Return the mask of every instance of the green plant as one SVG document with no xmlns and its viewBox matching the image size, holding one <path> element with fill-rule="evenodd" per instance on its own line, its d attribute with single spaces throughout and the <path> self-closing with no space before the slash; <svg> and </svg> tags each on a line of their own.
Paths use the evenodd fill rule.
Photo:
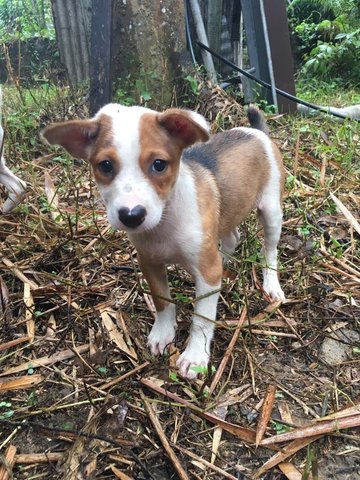
<svg viewBox="0 0 360 480">
<path fill-rule="evenodd" d="M 147 71 L 143 68 L 141 68 L 136 79 L 133 75 L 128 75 L 123 79 L 119 80 L 118 85 L 115 91 L 114 100 L 124 105 L 128 106 L 140 104 L 145 104 L 152 99 L 151 91 L 155 82 L 158 82 L 159 78 L 157 73 L 153 71 Z"/>
<path fill-rule="evenodd" d="M 196 365 L 191 367 L 190 366 L 190 370 L 195 371 L 193 372 L 199 373 L 205 376 L 208 376 L 210 372 L 208 366 L 204 366 Z M 216 371 L 216 368 L 213 366 L 211 366 L 211 372 L 212 376 Z"/>
<path fill-rule="evenodd" d="M 293 0 L 289 6 L 290 23 L 296 48 L 296 54 L 297 62 L 300 68 L 299 73 L 303 76 L 329 81 L 334 80 L 338 83 L 355 84 L 360 84 L 360 68 L 357 61 L 360 53 L 360 10 L 359 3 L 355 0 Z"/>
<path fill-rule="evenodd" d="M 55 33 L 52 16 L 50 0 L 0 0 L 0 41 L 3 42 L 15 39 L 24 40 L 35 37 L 39 37 L 53 39 L 55 38 Z"/>
<path fill-rule="evenodd" d="M 14 410 L 11 409 L 12 404 L 11 403 L 6 401 L 2 401 L 1 403 L 0 401 L 0 420 L 3 419 L 7 419 L 14 415 Z"/>
<path fill-rule="evenodd" d="M 290 427 L 287 425 L 286 425 L 279 421 L 272 420 L 271 423 L 273 426 L 277 434 L 285 433 L 289 431 L 290 431 Z"/>
</svg>

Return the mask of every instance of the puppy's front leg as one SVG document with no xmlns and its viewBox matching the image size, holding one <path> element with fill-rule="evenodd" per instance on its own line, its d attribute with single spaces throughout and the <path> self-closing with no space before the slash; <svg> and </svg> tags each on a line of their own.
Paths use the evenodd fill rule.
<svg viewBox="0 0 360 480">
<path fill-rule="evenodd" d="M 148 261 L 145 257 L 138 254 L 138 258 L 141 270 L 147 280 L 156 310 L 156 316 L 155 321 L 148 338 L 148 345 L 153 355 L 164 354 L 169 344 L 173 342 L 175 336 L 176 326 L 176 316 L 175 305 L 165 299 L 170 299 L 170 294 L 167 277 L 166 266 Z"/>
<path fill-rule="evenodd" d="M 192 319 L 192 323 L 187 347 L 179 358 L 177 363 L 181 376 L 189 378 L 196 378 L 198 371 L 192 367 L 207 367 L 209 361 L 211 344 L 215 327 L 217 304 L 220 292 L 222 272 L 222 260 L 216 245 L 199 271 L 193 273 L 196 284 L 196 292 L 195 311 Z"/>
</svg>

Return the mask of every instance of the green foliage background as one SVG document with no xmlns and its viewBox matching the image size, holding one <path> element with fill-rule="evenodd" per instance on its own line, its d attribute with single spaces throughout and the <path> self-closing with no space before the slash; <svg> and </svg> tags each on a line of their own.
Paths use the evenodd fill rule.
<svg viewBox="0 0 360 480">
<path fill-rule="evenodd" d="M 358 87 L 360 83 L 360 34 L 360 2 L 356 0 L 293 0 L 289 5 L 290 26 L 295 40 L 296 56 L 300 76 L 308 78 L 314 78 L 328 82 L 335 82 L 343 87 L 349 86 Z"/>
<path fill-rule="evenodd" d="M 0 42 L 11 41 L 15 39 L 26 40 L 30 38 L 39 37 L 51 39 L 55 39 L 55 33 L 52 16 L 50 0 L 0 0 Z"/>
</svg>

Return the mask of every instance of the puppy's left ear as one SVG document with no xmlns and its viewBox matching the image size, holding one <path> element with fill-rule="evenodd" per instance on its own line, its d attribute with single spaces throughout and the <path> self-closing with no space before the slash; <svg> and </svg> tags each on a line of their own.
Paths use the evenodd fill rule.
<svg viewBox="0 0 360 480">
<path fill-rule="evenodd" d="M 197 142 L 206 142 L 209 138 L 209 127 L 204 117 L 197 113 L 190 111 L 178 109 L 169 109 L 157 115 L 158 124 L 165 129 L 171 137 L 174 137 L 180 144 L 183 149 Z"/>
</svg>

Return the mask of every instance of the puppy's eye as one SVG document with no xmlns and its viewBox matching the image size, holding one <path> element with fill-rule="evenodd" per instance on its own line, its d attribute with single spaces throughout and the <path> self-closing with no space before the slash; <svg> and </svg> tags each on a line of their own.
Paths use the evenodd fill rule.
<svg viewBox="0 0 360 480">
<path fill-rule="evenodd" d="M 101 172 L 105 174 L 109 174 L 113 172 L 114 168 L 112 162 L 109 160 L 103 160 L 105 161 L 101 161 L 98 165 L 98 168 Z"/>
<path fill-rule="evenodd" d="M 156 159 L 153 163 L 151 167 L 152 172 L 161 173 L 165 171 L 167 167 L 167 161 L 160 159 Z"/>
</svg>

